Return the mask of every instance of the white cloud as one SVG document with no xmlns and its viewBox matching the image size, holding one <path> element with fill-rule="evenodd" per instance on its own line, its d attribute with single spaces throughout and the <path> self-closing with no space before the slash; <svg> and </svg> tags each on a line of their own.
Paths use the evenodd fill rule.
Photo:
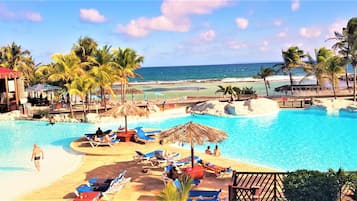
<svg viewBox="0 0 357 201">
<path fill-rule="evenodd" d="M 287 36 L 287 32 L 283 31 L 281 33 L 280 31 L 277 35 L 278 38 L 285 38 Z"/>
<path fill-rule="evenodd" d="M 28 11 L 29 12 L 19 11 L 15 12 L 8 9 L 5 6 L 1 5 L 0 6 L 0 18 L 4 19 L 13 20 L 25 20 L 35 22 L 41 22 L 43 19 L 40 13 Z"/>
<path fill-rule="evenodd" d="M 321 30 L 318 28 L 310 28 L 302 27 L 301 29 L 300 27 L 299 33 L 302 37 L 309 38 L 315 38 L 320 36 L 321 34 Z"/>
<path fill-rule="evenodd" d="M 292 0 L 291 5 L 291 10 L 293 11 L 297 11 L 299 9 L 300 5 L 300 0 Z"/>
<path fill-rule="evenodd" d="M 238 27 L 238 28 L 242 29 L 246 29 L 247 28 L 249 23 L 247 19 L 243 18 L 236 18 L 236 20 L 235 20 Z"/>
<path fill-rule="evenodd" d="M 263 41 L 263 43 L 260 47 L 259 49 L 262 51 L 267 51 L 269 47 L 269 42 L 267 41 Z"/>
<path fill-rule="evenodd" d="M 332 37 L 334 36 L 334 32 L 338 32 L 341 33 L 344 26 L 345 28 L 347 25 L 347 21 L 345 20 L 338 20 L 334 22 L 328 27 L 328 31 L 329 35 L 328 37 Z"/>
<path fill-rule="evenodd" d="M 209 30 L 205 32 L 204 32 L 199 35 L 199 39 L 202 41 L 211 41 L 215 39 L 216 35 L 215 31 L 213 30 Z"/>
<path fill-rule="evenodd" d="M 274 25 L 277 26 L 281 26 L 282 24 L 282 20 L 280 19 L 275 19 L 273 22 Z"/>
<path fill-rule="evenodd" d="M 147 35 L 153 31 L 164 31 L 183 32 L 187 32 L 191 28 L 191 24 L 190 15 L 200 15 L 209 14 L 213 12 L 214 10 L 222 7 L 228 5 L 229 1 L 225 0 L 193 1 L 189 3 L 185 1 L 169 0 L 164 0 L 161 6 L 161 11 L 162 15 L 155 17 L 150 18 L 142 17 L 130 21 L 130 23 L 126 25 L 120 24 L 116 27 L 116 32 L 126 34 L 133 37 L 143 37 Z"/>
<path fill-rule="evenodd" d="M 26 16 L 27 19 L 34 22 L 40 22 L 42 21 L 42 17 L 39 13 L 29 12 L 31 13 L 27 13 Z"/>
<path fill-rule="evenodd" d="M 106 18 L 102 15 L 100 14 L 98 10 L 94 9 L 80 9 L 80 18 L 81 20 L 93 23 L 101 23 L 106 21 Z"/>
<path fill-rule="evenodd" d="M 248 47 L 246 46 L 248 45 L 242 42 L 234 41 L 229 41 L 227 44 L 228 48 L 233 49 L 240 49 Z"/>
</svg>

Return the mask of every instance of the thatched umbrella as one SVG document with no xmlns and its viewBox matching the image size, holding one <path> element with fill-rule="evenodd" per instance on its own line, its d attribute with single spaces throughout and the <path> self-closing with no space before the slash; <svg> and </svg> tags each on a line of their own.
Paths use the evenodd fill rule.
<svg viewBox="0 0 357 201">
<path fill-rule="evenodd" d="M 174 143 L 179 142 L 180 144 L 187 143 L 191 144 L 191 156 L 192 168 L 194 165 L 194 144 L 202 144 L 205 142 L 219 142 L 226 138 L 227 134 L 223 131 L 219 130 L 215 128 L 190 121 L 190 122 L 182 125 L 178 125 L 170 129 L 160 132 L 159 135 L 160 140 L 165 140 L 165 141 Z"/>
<path fill-rule="evenodd" d="M 131 93 L 132 97 L 132 100 L 133 102 L 134 94 L 143 94 L 144 92 L 144 91 L 139 89 L 133 88 L 129 88 L 125 91 L 128 93 Z"/>
<path fill-rule="evenodd" d="M 125 131 L 127 134 L 127 127 L 128 129 L 127 122 L 127 116 L 141 116 L 146 114 L 146 111 L 135 105 L 130 103 L 125 103 L 123 104 L 118 106 L 108 111 L 101 114 L 103 116 L 112 116 L 116 118 L 119 117 L 124 117 L 125 119 Z"/>
</svg>

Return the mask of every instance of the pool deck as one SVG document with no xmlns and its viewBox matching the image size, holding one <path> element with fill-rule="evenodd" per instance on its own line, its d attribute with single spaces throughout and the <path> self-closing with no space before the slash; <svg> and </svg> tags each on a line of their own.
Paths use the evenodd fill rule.
<svg viewBox="0 0 357 201">
<path fill-rule="evenodd" d="M 71 148 L 76 151 L 85 154 L 80 167 L 72 173 L 65 175 L 61 178 L 47 187 L 41 188 L 21 197 L 17 200 L 73 200 L 75 197 L 74 191 L 80 184 L 85 184 L 88 179 L 94 177 L 113 177 L 117 175 L 123 170 L 127 170 L 127 176 L 132 178 L 131 182 L 118 192 L 110 197 L 111 200 L 156 200 L 155 196 L 163 189 L 164 185 L 162 179 L 163 167 L 153 167 L 149 165 L 138 164 L 132 159 L 135 154 L 135 150 L 139 150 L 145 153 L 158 149 L 165 150 L 172 152 L 179 152 L 181 157 L 190 156 L 190 151 L 185 149 L 169 145 L 161 145 L 157 142 L 142 144 L 131 142 L 121 142 L 112 147 L 104 146 L 92 148 L 89 143 L 85 142 L 84 137 L 71 142 Z M 270 168 L 244 163 L 226 158 L 207 155 L 203 153 L 195 152 L 195 155 L 199 156 L 204 160 L 222 166 L 231 168 L 238 171 L 275 171 Z M 230 174 L 222 178 L 218 178 L 213 174 L 206 172 L 204 178 L 195 189 L 215 189 L 222 188 L 221 198 L 224 199 L 228 197 L 228 186 L 231 182 Z M 146 174 L 141 171 L 145 168 L 149 170 Z"/>
</svg>

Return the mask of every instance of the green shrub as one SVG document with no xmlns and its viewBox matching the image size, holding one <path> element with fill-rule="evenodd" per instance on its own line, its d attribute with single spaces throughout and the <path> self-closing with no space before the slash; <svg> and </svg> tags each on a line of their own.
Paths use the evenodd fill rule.
<svg viewBox="0 0 357 201">
<path fill-rule="evenodd" d="M 284 194 L 289 201 L 336 201 L 338 196 L 339 188 L 338 182 L 336 176 L 328 173 L 323 173 L 318 171 L 298 170 L 297 171 L 289 173 L 287 177 L 283 180 L 284 188 Z"/>
</svg>

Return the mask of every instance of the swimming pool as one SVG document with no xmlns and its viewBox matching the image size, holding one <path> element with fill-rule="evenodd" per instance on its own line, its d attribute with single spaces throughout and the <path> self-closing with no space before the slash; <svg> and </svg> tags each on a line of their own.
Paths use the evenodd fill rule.
<svg viewBox="0 0 357 201">
<path fill-rule="evenodd" d="M 275 115 L 231 118 L 202 115 L 198 115 L 152 122 L 142 123 L 142 126 L 166 129 L 179 124 L 185 123 L 189 121 L 193 121 L 213 126 L 227 132 L 230 137 L 219 144 L 223 156 L 236 159 L 242 161 L 270 167 L 281 170 L 292 171 L 298 169 L 309 169 L 325 171 L 330 168 L 337 169 L 341 167 L 346 170 L 357 170 L 357 150 L 355 147 L 357 143 L 357 114 L 342 112 L 338 115 L 329 115 L 323 110 L 312 109 L 310 110 L 283 110 Z M 204 152 L 207 145 L 213 146 L 216 144 L 206 144 L 202 146 L 195 146 L 196 151 Z"/>
<path fill-rule="evenodd" d="M 149 119 L 144 121 L 128 124 L 132 128 L 139 126 L 150 128 L 157 128 L 166 129 L 176 125 L 192 121 L 216 127 L 227 132 L 229 137 L 218 145 L 223 156 L 254 164 L 262 165 L 282 170 L 311 169 L 325 171 L 329 168 L 337 169 L 341 167 L 346 170 L 357 170 L 357 149 L 354 148 L 357 143 L 357 114 L 343 112 L 338 115 L 328 115 L 322 110 L 283 110 L 274 115 L 230 118 L 201 115 L 188 116 L 158 120 Z M 33 144 L 37 143 L 44 149 L 46 158 L 41 163 L 43 167 L 42 176 L 51 181 L 74 169 L 80 162 L 79 155 L 71 153 L 69 146 L 70 142 L 88 132 L 95 132 L 98 125 L 81 123 L 56 123 L 53 127 L 46 122 L 26 121 L 0 121 L 0 134 L 1 138 L 0 145 L 0 195 L 4 195 L 4 192 L 11 192 L 15 187 L 18 193 L 29 191 L 29 186 L 21 192 L 21 186 L 17 183 L 24 180 L 40 182 L 30 159 Z M 111 123 L 101 123 L 102 129 L 115 129 L 119 125 Z M 195 151 L 204 152 L 207 145 L 213 146 L 216 144 L 205 144 L 200 146 L 196 145 Z M 45 184 L 33 184 L 34 188 Z"/>
</svg>

